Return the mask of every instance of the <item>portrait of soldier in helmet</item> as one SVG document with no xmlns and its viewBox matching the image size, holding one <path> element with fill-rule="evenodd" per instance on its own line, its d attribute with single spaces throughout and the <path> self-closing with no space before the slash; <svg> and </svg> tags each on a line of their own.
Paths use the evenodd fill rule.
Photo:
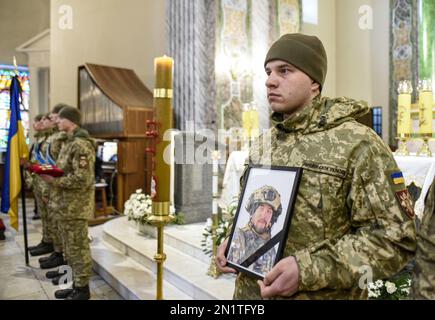
<svg viewBox="0 0 435 320">
<path fill-rule="evenodd" d="M 228 255 L 228 261 L 235 263 L 240 265 L 254 254 L 272 238 L 272 228 L 276 222 L 282 211 L 281 196 L 273 186 L 265 185 L 251 193 L 245 207 L 246 211 L 249 215 L 249 220 L 246 225 L 235 229 Z M 248 266 L 248 269 L 257 274 L 265 274 L 271 270 L 275 262 L 276 256 L 276 250 L 274 245 L 273 247 L 256 259 L 253 263 Z"/>
</svg>

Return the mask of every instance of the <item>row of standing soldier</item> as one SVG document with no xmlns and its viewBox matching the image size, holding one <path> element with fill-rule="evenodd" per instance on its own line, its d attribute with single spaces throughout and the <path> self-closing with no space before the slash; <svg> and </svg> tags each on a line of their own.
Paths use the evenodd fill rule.
<svg viewBox="0 0 435 320">
<path fill-rule="evenodd" d="M 77 300 L 86 300 L 90 298 L 89 281 L 92 270 L 92 263 L 89 243 L 87 222 L 94 209 L 94 182 L 95 142 L 84 129 L 80 128 L 81 115 L 79 109 L 63 104 L 57 104 L 49 114 L 37 116 L 33 125 L 36 132 L 35 137 L 35 142 L 32 146 L 30 162 L 39 164 L 56 166 L 64 172 L 62 176 L 57 178 L 47 175 L 39 175 L 26 173 L 26 183 L 33 191 L 42 223 L 42 240 L 37 246 L 29 247 L 30 255 L 36 256 L 51 254 L 39 259 L 40 266 L 43 270 L 57 268 L 46 273 L 46 277 L 50 279 L 54 285 L 67 284 L 72 286 L 55 291 L 55 297 L 60 299 Z"/>
</svg>

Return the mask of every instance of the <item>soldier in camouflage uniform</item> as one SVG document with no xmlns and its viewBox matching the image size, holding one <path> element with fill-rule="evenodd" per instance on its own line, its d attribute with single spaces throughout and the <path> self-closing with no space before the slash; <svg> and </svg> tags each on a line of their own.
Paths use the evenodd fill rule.
<svg viewBox="0 0 435 320">
<path fill-rule="evenodd" d="M 271 238 L 271 230 L 273 225 L 276 221 L 281 213 L 282 209 L 280 196 L 277 190 L 270 186 L 265 186 L 253 192 L 250 197 L 247 204 L 246 209 L 250 215 L 250 219 L 247 226 L 237 229 L 232 240 L 232 245 L 229 251 L 228 260 L 240 265 L 260 248 L 264 246 Z M 276 255 L 276 249 L 273 247 L 247 268 L 255 273 L 263 275 L 272 270 Z"/>
<path fill-rule="evenodd" d="M 94 212 L 95 180 L 94 176 L 95 150 L 96 144 L 94 139 L 90 137 L 87 131 L 79 127 L 81 118 L 80 110 L 70 106 L 66 106 L 59 112 L 58 127 L 60 131 L 64 131 L 68 134 L 68 138 L 59 155 L 56 164 L 64 173 L 63 177 L 56 178 L 44 176 L 45 180 L 50 183 L 55 192 L 50 195 L 50 202 L 54 202 L 58 207 L 59 221 L 58 225 L 61 232 L 66 260 L 73 271 L 73 288 L 55 291 L 55 297 L 73 300 L 86 300 L 90 298 L 89 281 L 92 270 L 92 262 L 88 236 L 88 220 Z"/>
<path fill-rule="evenodd" d="M 54 251 L 52 255 L 39 259 L 41 269 L 47 269 L 52 268 L 66 264 L 63 257 L 63 248 L 60 231 L 57 225 L 58 223 L 56 207 L 53 202 L 49 202 L 51 195 L 54 191 L 53 188 L 49 188 L 48 193 L 44 199 L 47 206 L 47 215 L 49 232 L 52 238 Z M 62 108 L 67 105 L 61 104 L 57 104 L 53 109 L 46 119 L 47 125 L 50 129 L 50 133 L 46 141 L 46 144 L 42 152 L 47 163 L 50 164 L 55 165 L 61 149 L 67 138 L 67 134 L 58 130 L 56 122 L 57 120 L 58 114 Z M 56 278 L 60 278 L 61 274 L 56 271 L 48 271 L 46 274 L 47 278 L 53 278 L 56 285 Z"/>
<path fill-rule="evenodd" d="M 251 148 L 251 159 L 260 159 L 259 164 L 295 167 L 302 167 L 303 171 L 283 257 L 261 282 L 240 272 L 237 278 L 234 299 L 288 298 L 295 299 L 367 299 L 367 294 L 364 270 L 371 269 L 374 279 L 386 279 L 400 271 L 412 258 L 416 249 L 416 235 L 413 210 L 403 178 L 390 150 L 373 130 L 357 122 L 356 119 L 370 111 L 366 104 L 346 98 L 331 99 L 320 95 L 325 79 L 327 66 L 325 49 L 319 38 L 298 34 L 287 34 L 272 45 L 266 57 L 265 68 L 268 77 L 266 83 L 269 102 L 274 112 L 271 117 L 272 127 L 268 133 L 271 137 L 271 147 L 263 151 L 263 145 Z M 236 272 L 227 266 L 224 254 L 228 239 L 219 248 L 216 261 L 222 272 Z M 268 152 L 271 157 L 260 157 Z"/>
<path fill-rule="evenodd" d="M 412 290 L 411 297 L 415 299 L 426 299 L 435 300 L 435 216 L 434 212 L 435 208 L 435 180 L 434 180 L 428 192 L 425 202 L 425 209 L 421 225 L 418 231 L 417 242 L 417 249 L 414 274 L 412 281 Z"/>
<path fill-rule="evenodd" d="M 25 174 L 27 186 L 32 189 L 35 198 L 36 206 L 40 215 L 42 224 L 42 240 L 38 245 L 29 247 L 29 251 L 32 256 L 38 256 L 53 252 L 53 245 L 52 236 L 49 229 L 46 204 L 42 199 L 47 196 L 48 190 L 47 184 L 37 175 L 30 174 L 27 170 Z M 46 146 L 46 141 L 50 130 L 46 123 L 46 119 L 47 115 L 37 115 L 34 120 L 33 127 L 36 132 L 34 136 L 35 141 L 31 148 L 29 163 L 34 163 L 45 164 L 45 160 L 43 156 L 43 151 Z"/>
</svg>

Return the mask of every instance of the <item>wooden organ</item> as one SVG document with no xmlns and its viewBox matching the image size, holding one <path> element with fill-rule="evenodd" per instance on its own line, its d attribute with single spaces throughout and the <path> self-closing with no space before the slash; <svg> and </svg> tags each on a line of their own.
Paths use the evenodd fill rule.
<svg viewBox="0 0 435 320">
<path fill-rule="evenodd" d="M 78 106 L 82 113 L 82 127 L 89 131 L 91 135 L 101 141 L 115 142 L 117 146 L 117 160 L 112 162 L 116 177 L 112 180 L 116 181 L 116 196 L 115 207 L 118 212 L 123 212 L 124 203 L 136 189 L 142 189 L 146 194 L 150 194 L 151 188 L 152 162 L 151 155 L 146 153 L 147 142 L 149 138 L 146 136 L 147 120 L 153 120 L 153 96 L 150 90 L 142 83 L 133 70 L 87 63 L 78 68 Z"/>
</svg>

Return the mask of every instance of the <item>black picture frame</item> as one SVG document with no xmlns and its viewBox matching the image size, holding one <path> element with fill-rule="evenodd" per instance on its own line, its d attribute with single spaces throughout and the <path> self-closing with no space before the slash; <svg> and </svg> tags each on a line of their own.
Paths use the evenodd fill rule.
<svg viewBox="0 0 435 320">
<path fill-rule="evenodd" d="M 247 170 L 245 181 L 236 212 L 225 254 L 228 266 L 258 279 L 264 279 L 265 274 L 282 258 L 290 226 L 303 169 L 294 167 L 268 166 L 254 165 L 250 164 Z M 253 227 L 251 223 L 251 216 L 255 216 L 259 205 L 267 203 L 269 210 L 273 212 L 271 220 L 275 222 L 271 224 L 269 235 L 259 232 L 253 232 L 253 228 L 257 230 L 257 226 Z M 274 216 L 279 210 L 278 202 L 281 202 L 281 213 L 274 218 Z M 253 246 L 244 252 L 246 242 Z"/>
</svg>

